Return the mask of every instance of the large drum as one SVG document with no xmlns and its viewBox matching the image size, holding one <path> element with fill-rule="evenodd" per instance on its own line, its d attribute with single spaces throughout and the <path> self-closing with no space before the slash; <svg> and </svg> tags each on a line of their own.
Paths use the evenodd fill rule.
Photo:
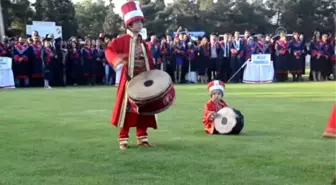
<svg viewBox="0 0 336 185">
<path fill-rule="evenodd" d="M 219 134 L 231 134 L 235 135 L 239 134 L 242 130 L 244 126 L 244 117 L 240 111 L 229 107 L 225 107 L 216 112 L 220 115 L 214 119 L 215 129 Z"/>
<path fill-rule="evenodd" d="M 175 99 L 175 89 L 173 83 L 169 74 L 163 71 L 159 70 L 150 70 L 152 71 L 147 71 L 140 74 L 131 79 L 128 85 L 127 91 L 130 101 L 135 103 L 138 107 L 139 114 L 148 115 L 153 115 L 161 112 L 169 108 L 173 103 Z"/>
</svg>

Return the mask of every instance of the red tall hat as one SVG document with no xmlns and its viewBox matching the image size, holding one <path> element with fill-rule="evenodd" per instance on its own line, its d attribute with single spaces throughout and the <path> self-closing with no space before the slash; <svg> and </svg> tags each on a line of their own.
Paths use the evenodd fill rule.
<svg viewBox="0 0 336 185">
<path fill-rule="evenodd" d="M 142 11 L 141 10 L 140 3 L 137 1 L 129 0 L 121 6 L 121 10 L 123 15 L 124 22 L 126 26 L 129 26 L 132 22 L 141 20 L 144 21 L 144 16 Z"/>
<path fill-rule="evenodd" d="M 215 80 L 211 82 L 210 82 L 207 87 L 208 87 L 210 93 L 212 92 L 210 91 L 216 90 L 220 90 L 224 93 L 225 86 L 224 82 L 223 82 L 219 80 Z"/>
<path fill-rule="evenodd" d="M 323 137 L 330 138 L 336 138 L 336 105 L 335 103 L 329 119 L 327 126 L 323 135 Z"/>
</svg>

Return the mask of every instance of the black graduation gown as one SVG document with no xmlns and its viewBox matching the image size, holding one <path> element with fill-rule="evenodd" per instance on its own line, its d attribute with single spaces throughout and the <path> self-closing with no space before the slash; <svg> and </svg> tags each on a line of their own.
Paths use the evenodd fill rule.
<svg viewBox="0 0 336 185">
<path fill-rule="evenodd" d="M 304 43 L 300 41 L 292 40 L 289 45 L 290 45 L 289 49 L 290 47 L 291 52 L 289 55 L 289 64 L 288 69 L 291 74 L 301 74 L 303 73 L 302 62 L 302 58 L 305 57 L 304 54 Z"/>
<path fill-rule="evenodd" d="M 93 62 L 92 60 L 93 68 L 93 73 L 96 77 L 97 79 L 102 80 L 104 76 L 105 71 L 104 68 L 104 62 L 106 61 L 104 49 L 102 48 L 95 48 L 93 52 Z"/>
<path fill-rule="evenodd" d="M 43 48 L 43 46 L 39 44 L 32 44 L 31 47 L 33 51 L 32 64 L 32 78 L 35 79 L 42 79 L 43 77 L 43 67 L 41 55 L 41 52 Z"/>
<path fill-rule="evenodd" d="M 43 64 L 43 71 L 44 79 L 49 81 L 49 82 L 53 80 L 53 75 L 54 75 L 53 71 L 53 67 L 55 62 L 58 62 L 56 57 L 56 53 L 53 48 L 49 47 L 48 48 L 44 47 L 41 52 L 41 56 Z"/>
<path fill-rule="evenodd" d="M 83 69 L 83 74 L 84 78 L 91 78 L 92 76 L 93 57 L 91 48 L 85 47 L 81 49 L 81 61 Z"/>
<path fill-rule="evenodd" d="M 13 49 L 13 57 L 14 61 L 13 62 L 13 69 L 15 78 L 20 79 L 22 79 L 29 78 L 29 77 L 31 73 L 31 67 L 32 51 L 30 46 L 26 44 L 20 45 L 22 44 L 16 44 Z"/>
<path fill-rule="evenodd" d="M 282 74 L 287 75 L 288 73 L 289 61 L 288 63 L 289 49 L 289 43 L 285 41 L 279 40 L 278 40 L 275 45 L 276 55 L 276 59 L 275 70 L 276 74 Z"/>
<path fill-rule="evenodd" d="M 70 66 L 71 71 L 70 69 L 71 82 L 74 84 L 78 84 L 82 82 L 83 75 L 81 61 L 81 54 L 79 50 L 75 49 L 75 52 L 74 49 L 70 49 L 68 55 L 68 66 Z"/>
</svg>

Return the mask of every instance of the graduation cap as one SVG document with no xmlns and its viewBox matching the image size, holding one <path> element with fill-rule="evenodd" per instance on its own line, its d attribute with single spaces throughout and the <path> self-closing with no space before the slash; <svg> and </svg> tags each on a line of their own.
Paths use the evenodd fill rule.
<svg viewBox="0 0 336 185">
<path fill-rule="evenodd" d="M 54 35 L 52 34 L 46 34 L 45 38 L 54 39 Z"/>
<path fill-rule="evenodd" d="M 50 38 L 48 38 L 47 36 L 42 39 L 43 42 L 48 41 L 52 41 L 54 39 Z"/>
</svg>

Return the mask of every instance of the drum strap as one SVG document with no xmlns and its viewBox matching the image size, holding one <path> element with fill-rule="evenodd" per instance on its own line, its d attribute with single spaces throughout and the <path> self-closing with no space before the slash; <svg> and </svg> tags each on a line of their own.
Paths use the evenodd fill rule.
<svg viewBox="0 0 336 185">
<path fill-rule="evenodd" d="M 144 43 L 141 43 L 142 50 L 144 54 L 145 61 L 146 71 L 149 71 L 150 69 L 149 64 L 149 60 L 147 54 L 146 47 L 145 49 Z"/>
</svg>

